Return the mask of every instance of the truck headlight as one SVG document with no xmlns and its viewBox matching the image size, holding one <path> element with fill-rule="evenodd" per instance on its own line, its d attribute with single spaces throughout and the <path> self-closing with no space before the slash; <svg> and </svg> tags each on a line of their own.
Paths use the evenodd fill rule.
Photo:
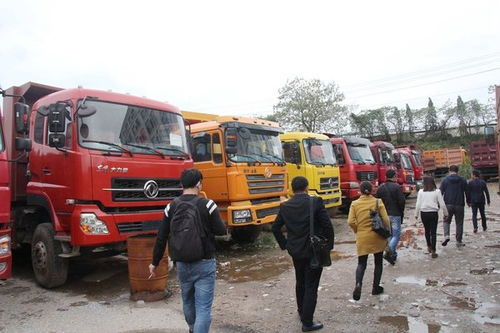
<svg viewBox="0 0 500 333">
<path fill-rule="evenodd" d="M 236 223 L 242 223 L 251 222 L 252 220 L 251 212 L 249 209 L 246 209 L 242 210 L 237 210 L 233 211 L 233 222 Z"/>
<path fill-rule="evenodd" d="M 2 255 L 6 255 L 10 250 L 10 240 L 11 242 L 10 236 L 6 235 L 0 237 L 0 256 Z"/>
<path fill-rule="evenodd" d="M 348 182 L 349 187 L 353 189 L 355 188 L 359 188 L 360 186 L 359 182 L 350 181 L 352 182 Z"/>
<path fill-rule="evenodd" d="M 92 213 L 81 213 L 80 216 L 80 226 L 82 230 L 83 231 L 87 233 L 96 234 L 109 234 L 108 228 L 104 222 L 98 219 L 96 215 Z"/>
</svg>

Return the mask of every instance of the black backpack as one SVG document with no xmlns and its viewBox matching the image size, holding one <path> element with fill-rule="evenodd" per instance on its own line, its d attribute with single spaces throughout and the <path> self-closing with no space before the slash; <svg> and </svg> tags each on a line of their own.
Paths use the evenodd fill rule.
<svg viewBox="0 0 500 333">
<path fill-rule="evenodd" d="M 197 204 L 200 199 L 199 197 L 189 201 L 184 201 L 176 198 L 176 208 L 170 223 L 170 232 L 168 240 L 169 250 L 169 255 L 173 261 L 188 262 L 192 262 L 200 260 L 205 257 L 205 252 L 204 247 L 207 234 L 205 227 L 203 225 Z"/>
</svg>

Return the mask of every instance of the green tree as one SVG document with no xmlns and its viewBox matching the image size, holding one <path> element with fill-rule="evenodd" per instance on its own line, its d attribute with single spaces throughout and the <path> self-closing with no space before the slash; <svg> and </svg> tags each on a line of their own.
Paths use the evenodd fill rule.
<svg viewBox="0 0 500 333">
<path fill-rule="evenodd" d="M 361 113 L 357 115 L 353 113 L 350 114 L 350 120 L 351 128 L 355 131 L 357 135 L 368 138 L 373 141 L 375 134 L 375 128 L 372 123 L 370 115 L 365 112 L 361 112 Z"/>
<path fill-rule="evenodd" d="M 457 98 L 457 103 L 455 111 L 455 115 L 459 123 L 458 127 L 460 136 L 466 136 L 470 134 L 468 128 L 468 124 L 469 126 L 471 121 L 469 120 L 473 118 L 473 115 L 469 114 L 468 113 L 465 104 L 462 99 L 460 95 Z"/>
<path fill-rule="evenodd" d="M 387 113 L 386 114 L 386 120 L 391 124 L 395 134 L 396 134 L 396 140 L 398 143 L 402 143 L 404 139 L 405 122 L 404 115 L 399 108 L 395 107 L 390 107 Z"/>
<path fill-rule="evenodd" d="M 266 116 L 261 118 L 261 119 L 275 122 L 279 122 L 278 121 L 275 115 L 275 114 L 269 114 L 271 115 L 266 115 Z"/>
<path fill-rule="evenodd" d="M 406 104 L 406 108 L 405 112 L 407 125 L 408 129 L 409 136 L 412 137 L 414 136 L 414 129 L 415 131 L 414 123 L 414 114 L 408 104 Z"/>
<path fill-rule="evenodd" d="M 428 105 L 426 111 L 426 115 L 424 125 L 424 127 L 427 133 L 426 134 L 434 135 L 438 129 L 439 128 L 438 119 L 436 108 L 435 108 L 431 98 L 429 97 Z"/>
<path fill-rule="evenodd" d="M 344 95 L 339 89 L 335 82 L 325 83 L 318 79 L 307 80 L 302 78 L 296 78 L 286 83 L 287 84 L 279 90 L 278 102 L 274 107 L 274 115 L 285 128 L 292 130 L 304 130 L 310 132 L 326 132 L 343 133 L 348 120 L 347 108 L 340 104 L 344 99 Z"/>
</svg>

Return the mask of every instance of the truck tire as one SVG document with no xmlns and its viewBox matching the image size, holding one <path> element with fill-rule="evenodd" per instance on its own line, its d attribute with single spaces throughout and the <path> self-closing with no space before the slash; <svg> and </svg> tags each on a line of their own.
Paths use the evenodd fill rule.
<svg viewBox="0 0 500 333">
<path fill-rule="evenodd" d="M 263 227 L 255 225 L 251 225 L 249 226 L 233 227 L 231 230 L 231 235 L 232 239 L 238 243 L 253 243 L 258 237 Z"/>
<path fill-rule="evenodd" d="M 68 271 L 68 260 L 58 256 L 62 253 L 62 247 L 60 242 L 54 239 L 54 230 L 51 223 L 42 223 L 37 226 L 32 238 L 31 255 L 32 265 L 36 282 L 41 286 L 48 289 L 60 286 L 66 282 Z"/>
</svg>

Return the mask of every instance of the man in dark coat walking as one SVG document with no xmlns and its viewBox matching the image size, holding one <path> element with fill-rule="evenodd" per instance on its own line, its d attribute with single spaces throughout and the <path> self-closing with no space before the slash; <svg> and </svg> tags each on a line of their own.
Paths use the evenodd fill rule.
<svg viewBox="0 0 500 333">
<path fill-rule="evenodd" d="M 464 212 L 467 181 L 458 174 L 459 168 L 455 165 L 451 165 L 449 168 L 449 175 L 443 179 L 440 186 L 440 190 L 443 195 L 444 201 L 447 207 L 448 213 L 449 213 L 447 219 L 443 222 L 445 240 L 441 245 L 446 246 L 450 239 L 450 226 L 453 216 L 455 216 L 456 230 L 456 236 L 457 246 L 465 246 L 462 241 L 463 231 Z"/>
<path fill-rule="evenodd" d="M 485 210 L 485 205 L 486 201 L 489 207 L 490 203 L 490 198 L 489 193 L 486 182 L 480 178 L 480 173 L 478 170 L 474 170 L 472 174 L 473 174 L 473 179 L 467 185 L 467 203 L 472 209 L 472 218 L 474 230 L 474 233 L 476 233 L 478 228 L 477 217 L 478 209 L 481 216 L 483 232 L 487 230 Z"/>
<path fill-rule="evenodd" d="M 308 194 L 308 182 L 306 178 L 300 176 L 294 178 L 291 183 L 294 196 L 287 201 L 281 204 L 279 212 L 275 221 L 272 226 L 272 230 L 279 245 L 282 250 L 287 249 L 292 258 L 295 270 L 296 280 L 296 295 L 298 312 L 302 322 L 302 331 L 305 332 L 317 330 L 323 328 L 323 324 L 316 322 L 312 322 L 317 300 L 317 291 L 322 272 L 322 268 L 312 269 L 310 265 L 313 254 L 310 243 L 310 202 L 311 198 Z M 312 196 L 313 204 L 314 228 L 316 234 L 322 235 L 328 238 L 330 245 L 330 249 L 333 249 L 334 231 L 329 216 L 321 198 Z M 285 225 L 287 232 L 287 237 L 283 236 L 282 229 Z"/>
<path fill-rule="evenodd" d="M 385 207 L 391 222 L 392 235 L 388 244 L 388 252 L 387 250 L 383 258 L 393 265 L 397 259 L 397 246 L 399 242 L 401 233 L 401 226 L 404 216 L 405 202 L 405 198 L 400 185 L 397 182 L 397 174 L 395 170 L 391 169 L 386 171 L 386 177 L 387 181 L 379 187 L 375 196 L 383 201 Z"/>
</svg>

